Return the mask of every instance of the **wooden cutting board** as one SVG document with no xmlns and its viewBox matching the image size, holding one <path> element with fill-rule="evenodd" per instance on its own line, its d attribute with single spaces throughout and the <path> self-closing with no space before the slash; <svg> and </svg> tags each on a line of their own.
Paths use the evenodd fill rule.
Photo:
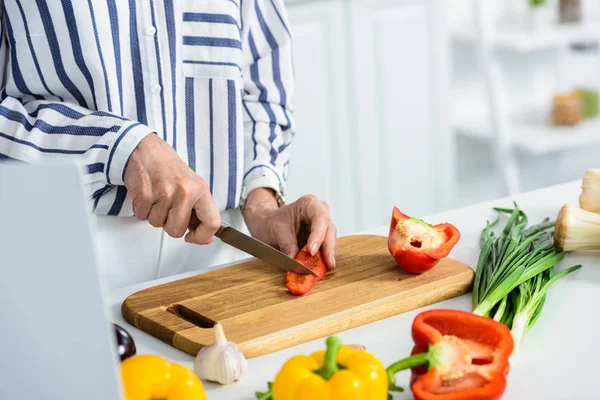
<svg viewBox="0 0 600 400">
<path fill-rule="evenodd" d="M 408 274 L 399 268 L 388 250 L 386 236 L 343 236 L 337 243 L 337 268 L 316 284 L 311 292 L 303 296 L 292 296 L 284 286 L 285 273 L 258 260 L 250 261 L 143 290 L 128 297 L 122 305 L 122 314 L 130 324 L 195 357 L 201 347 L 213 342 L 213 320 L 221 323 L 228 340 L 235 342 L 248 359 L 316 339 L 461 295 L 471 290 L 474 274 L 470 267 L 453 259 L 445 258 L 433 269 L 419 275 Z"/>
</svg>

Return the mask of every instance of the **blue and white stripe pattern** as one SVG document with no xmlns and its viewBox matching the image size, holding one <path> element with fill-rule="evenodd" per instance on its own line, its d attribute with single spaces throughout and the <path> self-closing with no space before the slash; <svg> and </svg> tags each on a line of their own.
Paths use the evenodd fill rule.
<svg viewBox="0 0 600 400">
<path fill-rule="evenodd" d="M 1 90 L 0 95 L 0 160 L 40 163 L 62 160 L 82 165 L 91 206 L 100 214 L 133 216 L 130 198 L 124 185 L 124 172 L 132 152 L 145 135 L 155 132 L 172 146 L 187 164 L 208 182 L 218 207 L 222 210 L 237 207 L 242 193 L 259 186 L 283 190 L 289 162 L 290 146 L 295 128 L 290 101 L 293 90 L 293 74 L 290 31 L 283 0 L 3 0 L 0 39 Z"/>
</svg>

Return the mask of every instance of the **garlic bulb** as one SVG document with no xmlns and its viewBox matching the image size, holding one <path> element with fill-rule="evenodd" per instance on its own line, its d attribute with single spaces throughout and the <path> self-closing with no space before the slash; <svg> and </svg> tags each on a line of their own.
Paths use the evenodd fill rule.
<svg viewBox="0 0 600 400">
<path fill-rule="evenodd" d="M 230 384 L 239 379 L 245 372 L 247 368 L 247 362 L 243 354 L 237 348 L 235 343 L 227 341 L 221 325 L 217 323 L 214 326 L 215 339 L 213 344 L 204 347 L 200 350 L 195 359 L 194 368 L 195 372 L 200 379 L 216 382 L 223 384 Z"/>
</svg>

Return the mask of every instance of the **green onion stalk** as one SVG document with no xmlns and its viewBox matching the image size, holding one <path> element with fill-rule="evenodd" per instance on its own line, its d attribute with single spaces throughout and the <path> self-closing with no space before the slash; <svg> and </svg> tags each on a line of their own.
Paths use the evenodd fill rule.
<svg viewBox="0 0 600 400">
<path fill-rule="evenodd" d="M 555 222 L 547 218 L 537 224 L 527 227 L 529 221 L 527 215 L 515 203 L 513 209 L 501 208 L 493 208 L 500 215 L 493 221 L 487 223 L 480 236 L 480 244 L 481 250 L 476 271 L 472 295 L 473 313 L 492 318 L 510 328 L 515 342 L 515 352 L 517 352 L 522 338 L 538 319 L 545 303 L 547 293 L 551 285 L 561 278 L 582 267 L 577 265 L 557 273 L 553 269 L 564 257 L 564 253 L 553 246 L 553 230 Z M 508 219 L 502 229 L 497 234 L 495 228 L 498 224 L 502 215 L 507 215 Z"/>
</svg>

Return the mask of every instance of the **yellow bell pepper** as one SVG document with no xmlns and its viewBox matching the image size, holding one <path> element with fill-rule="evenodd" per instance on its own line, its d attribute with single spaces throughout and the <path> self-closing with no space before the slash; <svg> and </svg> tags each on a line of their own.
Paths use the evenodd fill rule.
<svg viewBox="0 0 600 400">
<path fill-rule="evenodd" d="M 327 339 L 327 350 L 322 350 L 315 352 L 309 356 L 299 355 L 288 360 L 277 375 L 269 391 L 265 393 L 257 393 L 257 399 L 288 400 L 386 400 L 388 396 L 388 380 L 385 367 L 377 358 L 370 353 L 342 345 L 341 341 L 337 337 L 333 336 Z"/>
<path fill-rule="evenodd" d="M 156 399 L 175 400 L 206 400 L 207 398 L 201 382 L 194 372 L 176 363 L 172 363 L 161 357 L 153 355 L 137 355 L 124 360 L 120 365 L 122 383 L 126 400 L 152 400 Z"/>
</svg>

